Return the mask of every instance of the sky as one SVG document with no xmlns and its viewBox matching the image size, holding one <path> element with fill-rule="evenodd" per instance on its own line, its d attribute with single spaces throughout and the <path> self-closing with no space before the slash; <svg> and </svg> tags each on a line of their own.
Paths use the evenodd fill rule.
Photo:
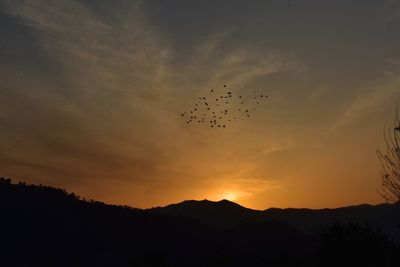
<svg viewBox="0 0 400 267">
<path fill-rule="evenodd" d="M 41 0 L 0 0 L 0 175 L 10 177 L 17 181 L 61 187 L 89 199 L 146 208 L 180 202 L 186 199 L 231 200 L 250 208 L 289 207 L 329 208 L 367 203 L 374 204 L 384 201 L 379 194 L 380 182 L 376 148 L 384 146 L 383 129 L 392 127 L 400 93 L 400 1 L 368 0 L 315 0 L 215 1 Z M 255 90 L 267 94 L 268 98 L 250 119 L 239 119 L 223 128 L 213 128 L 200 124 L 187 125 L 179 114 L 191 108 L 198 98 L 209 93 L 211 88 L 221 93 L 228 89 L 235 94 L 249 95 Z"/>
</svg>

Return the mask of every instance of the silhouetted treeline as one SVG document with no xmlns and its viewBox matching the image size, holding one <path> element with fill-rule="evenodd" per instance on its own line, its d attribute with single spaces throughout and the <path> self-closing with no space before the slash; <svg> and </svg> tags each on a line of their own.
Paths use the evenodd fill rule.
<svg viewBox="0 0 400 267">
<path fill-rule="evenodd" d="M 151 210 L 141 210 L 123 206 L 109 205 L 99 202 L 86 200 L 63 190 L 44 186 L 28 185 L 23 183 L 12 184 L 10 179 L 0 178 L 0 226 L 2 230 L 0 240 L 0 266 L 36 267 L 53 266 L 111 266 L 115 267 L 154 266 L 324 266 L 378 266 L 399 266 L 398 251 L 393 242 L 376 228 L 366 225 L 337 223 L 321 234 L 306 233 L 275 219 L 252 220 L 248 219 L 230 227 L 220 228 L 205 224 L 193 218 L 158 213 Z M 219 214 L 248 213 L 244 208 L 233 203 L 224 202 L 217 205 Z"/>
<path fill-rule="evenodd" d="M 225 229 L 233 227 L 244 222 L 255 221 L 275 220 L 286 224 L 306 233 L 313 235 L 320 235 L 329 229 L 329 227 L 338 221 L 356 223 L 363 225 L 367 224 L 378 227 L 395 239 L 400 244 L 400 205 L 387 204 L 371 205 L 364 204 L 360 205 L 333 209 L 296 209 L 290 208 L 286 209 L 274 208 L 270 208 L 262 211 L 249 209 L 232 202 L 225 200 L 214 202 L 206 200 L 199 201 L 189 200 L 176 204 L 172 204 L 165 207 L 159 207 L 150 209 L 153 213 L 160 214 L 164 214 L 190 218 L 195 220 L 202 224 L 209 225 L 221 229 Z"/>
<path fill-rule="evenodd" d="M 386 235 L 382 233 L 380 229 L 369 225 L 362 225 L 354 223 L 344 223 L 336 222 L 322 237 L 319 253 L 319 259 L 320 263 L 327 267 L 334 266 L 400 266 L 398 251 L 393 243 Z"/>
</svg>

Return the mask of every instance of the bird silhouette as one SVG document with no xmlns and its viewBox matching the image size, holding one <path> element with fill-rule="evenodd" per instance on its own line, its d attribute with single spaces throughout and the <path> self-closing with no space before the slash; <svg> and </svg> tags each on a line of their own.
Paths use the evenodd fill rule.
<svg viewBox="0 0 400 267">
<path fill-rule="evenodd" d="M 212 128 L 227 128 L 232 123 L 238 119 L 250 118 L 252 113 L 253 115 L 256 110 L 255 106 L 266 100 L 268 96 L 263 93 L 258 93 L 254 89 L 250 95 L 246 94 L 236 94 L 235 90 L 231 90 L 222 92 L 217 92 L 220 90 L 210 89 L 207 95 L 197 96 L 198 99 L 192 108 L 186 111 L 180 113 L 180 117 L 184 118 L 187 125 L 194 123 L 201 124 L 207 123 Z M 223 84 L 223 88 L 227 88 L 227 84 Z M 216 97 L 212 95 L 217 94 Z M 398 130 L 400 131 L 400 126 Z"/>
</svg>

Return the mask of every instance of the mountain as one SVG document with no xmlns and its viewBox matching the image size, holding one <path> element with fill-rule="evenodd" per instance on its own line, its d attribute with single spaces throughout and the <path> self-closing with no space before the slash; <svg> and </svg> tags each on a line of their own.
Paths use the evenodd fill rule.
<svg viewBox="0 0 400 267">
<path fill-rule="evenodd" d="M 198 201 L 191 200 L 162 207 L 154 208 L 147 210 L 155 214 L 173 215 L 192 219 L 204 225 L 209 225 L 221 229 L 227 229 L 248 222 L 278 221 L 310 235 L 317 235 L 321 234 L 337 221 L 366 225 L 367 224 L 381 229 L 398 242 L 400 242 L 400 207 L 395 205 L 388 204 L 370 205 L 366 204 L 333 209 L 296 209 L 290 208 L 286 209 L 272 208 L 262 211 L 249 209 L 227 200 L 223 200 L 216 202 L 205 200 Z"/>
<path fill-rule="evenodd" d="M 86 200 L 64 190 L 40 185 L 14 184 L 8 179 L 0 178 L 0 227 L 1 231 L 0 254 L 0 266 L 20 267 L 59 266 L 100 266 L 134 267 L 147 266 L 236 266 L 348 266 L 344 263 L 352 259 L 363 266 L 398 266 L 398 249 L 381 233 L 371 228 L 354 225 L 336 224 L 325 233 L 309 233 L 307 222 L 314 225 L 324 224 L 330 222 L 338 214 L 354 213 L 367 215 L 371 210 L 369 206 L 351 207 L 338 211 L 288 210 L 272 209 L 264 211 L 251 210 L 226 200 L 217 202 L 205 201 L 185 201 L 181 203 L 147 210 L 137 209 L 125 206 L 109 205 L 98 201 Z M 372 207 L 381 210 L 387 206 Z"/>
<path fill-rule="evenodd" d="M 230 227 L 236 226 L 242 223 L 261 221 L 264 219 L 263 213 L 260 211 L 249 209 L 227 200 L 223 200 L 216 202 L 205 200 L 200 201 L 192 200 L 188 200 L 177 204 L 173 204 L 163 207 L 158 207 L 150 209 L 148 211 L 155 214 L 165 214 L 190 218 L 195 220 L 200 223 L 223 229 L 232 228 Z"/>
<path fill-rule="evenodd" d="M 0 228 L 2 232 L 0 246 L 0 266 L 144 266 L 216 266 L 227 261 L 232 266 L 262 266 L 291 250 L 296 254 L 312 251 L 315 244 L 315 238 L 282 223 L 276 222 L 265 222 L 241 224 L 226 230 L 218 230 L 198 223 L 192 219 L 162 214 L 155 214 L 148 211 L 122 206 L 110 205 L 92 200 L 88 201 L 64 190 L 43 186 L 21 184 L 13 184 L 8 180 L 0 178 Z"/>
<path fill-rule="evenodd" d="M 337 221 L 355 223 L 366 225 L 374 226 L 379 228 L 398 242 L 400 242 L 400 205 L 385 204 L 373 205 L 361 204 L 363 205 L 352 206 L 333 209 L 319 209 L 315 210 L 311 209 L 281 209 L 273 208 L 263 211 L 263 215 L 268 218 L 283 222 L 309 234 L 319 234 L 327 230 L 328 227 Z"/>
</svg>

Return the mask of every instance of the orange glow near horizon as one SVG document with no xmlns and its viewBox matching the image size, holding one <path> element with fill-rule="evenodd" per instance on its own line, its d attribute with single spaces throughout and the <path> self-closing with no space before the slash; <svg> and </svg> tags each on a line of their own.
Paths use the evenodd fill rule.
<svg viewBox="0 0 400 267">
<path fill-rule="evenodd" d="M 227 192 L 221 195 L 221 199 L 225 199 L 230 201 L 234 201 L 238 200 L 238 194 L 235 192 Z"/>
</svg>

